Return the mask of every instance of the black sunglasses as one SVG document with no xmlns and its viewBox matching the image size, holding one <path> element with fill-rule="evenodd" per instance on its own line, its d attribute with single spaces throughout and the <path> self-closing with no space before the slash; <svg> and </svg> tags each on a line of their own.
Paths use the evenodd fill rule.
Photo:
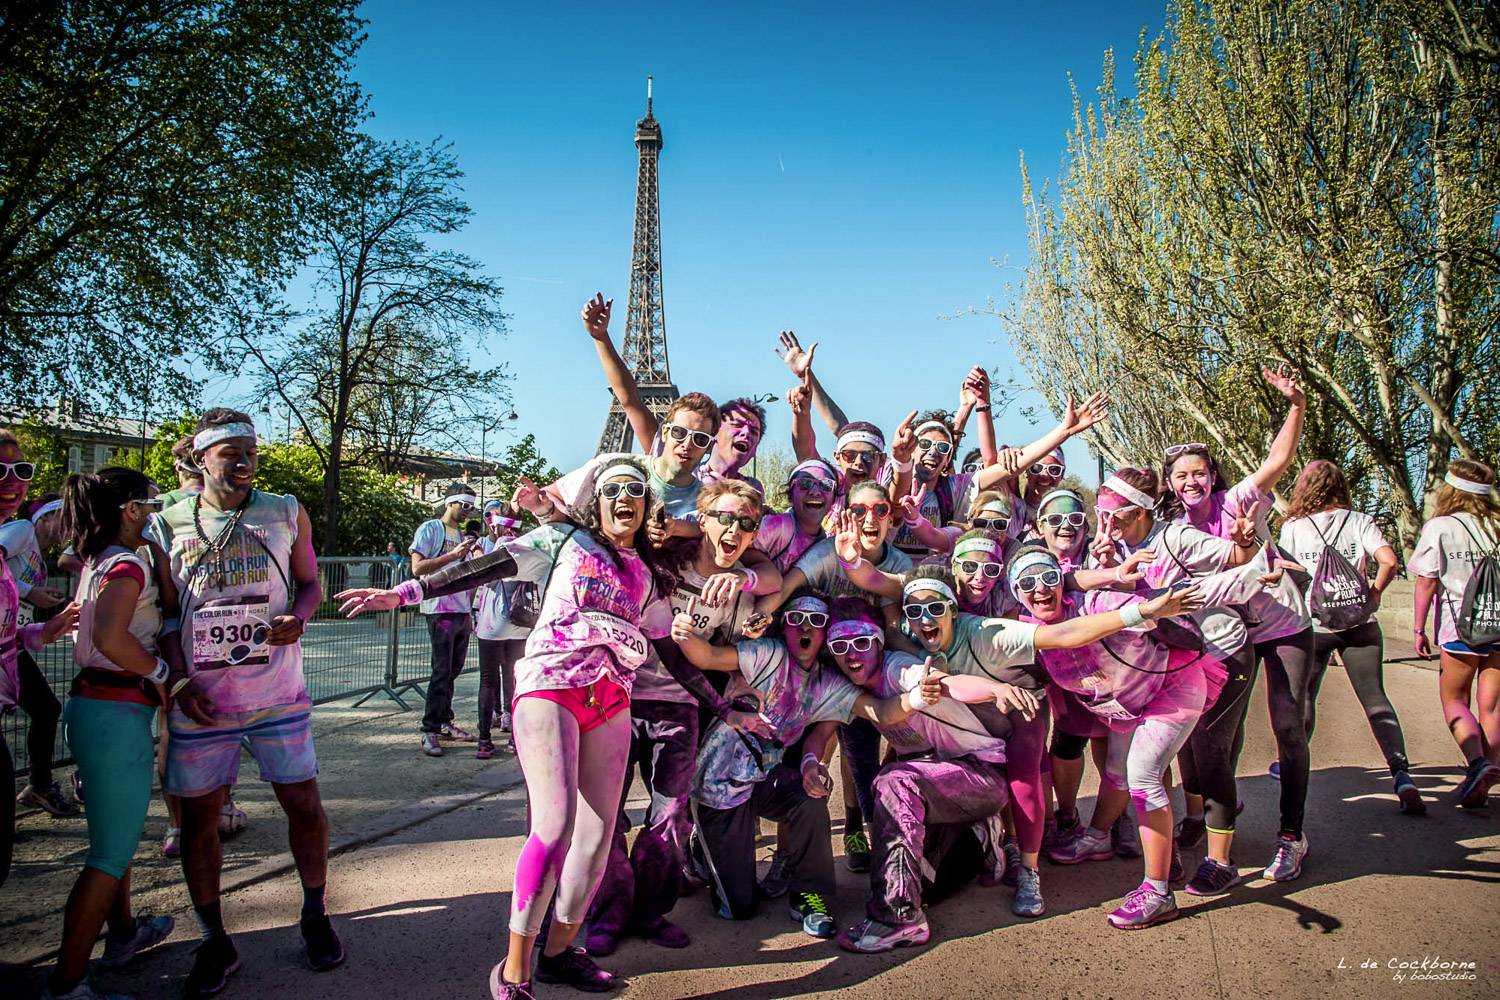
<svg viewBox="0 0 1500 1000">
<path fill-rule="evenodd" d="M 759 526 L 759 521 L 746 515 L 736 515 L 731 512 L 720 511 L 712 513 L 714 520 L 721 525 L 727 527 L 737 523 L 741 530 L 747 532 L 755 532 Z"/>
<path fill-rule="evenodd" d="M 971 523 L 974 528 L 1003 532 L 1007 530 L 1010 522 L 1010 517 L 990 518 L 981 518 L 975 517 Z"/>
</svg>

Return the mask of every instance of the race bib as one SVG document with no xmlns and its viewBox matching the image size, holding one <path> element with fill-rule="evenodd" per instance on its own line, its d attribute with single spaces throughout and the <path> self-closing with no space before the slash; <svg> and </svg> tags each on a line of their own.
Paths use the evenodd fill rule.
<svg viewBox="0 0 1500 1000">
<path fill-rule="evenodd" d="M 1133 721 L 1137 716 L 1126 709 L 1115 698 L 1110 698 L 1103 701 L 1089 704 L 1089 709 L 1095 714 L 1102 717 L 1119 721 Z"/>
<path fill-rule="evenodd" d="M 638 669 L 646 659 L 648 644 L 642 632 L 627 621 L 605 612 L 595 611 L 584 611 L 582 617 L 592 625 L 593 630 L 605 639 L 615 654 L 621 666 L 633 670 Z"/>
<path fill-rule="evenodd" d="M 217 599 L 194 611 L 192 617 L 192 657 L 194 668 L 199 671 L 268 664 L 270 621 L 269 600 L 261 594 Z"/>
</svg>

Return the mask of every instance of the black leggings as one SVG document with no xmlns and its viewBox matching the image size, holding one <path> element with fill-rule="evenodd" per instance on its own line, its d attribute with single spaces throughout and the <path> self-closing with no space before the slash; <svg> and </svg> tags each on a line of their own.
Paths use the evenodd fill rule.
<svg viewBox="0 0 1500 1000">
<path fill-rule="evenodd" d="M 62 710 L 61 704 L 38 664 L 29 651 L 23 649 L 18 651 L 17 673 L 19 706 L 29 717 L 27 744 L 30 785 L 44 794 L 51 783 L 56 740 Z"/>
<path fill-rule="evenodd" d="M 1363 708 L 1372 731 L 1392 774 L 1409 768 L 1401 723 L 1383 687 L 1383 635 L 1378 621 L 1373 620 L 1354 628 L 1336 632 L 1314 632 L 1314 660 L 1303 718 L 1309 744 L 1315 727 L 1316 699 L 1332 655 L 1338 653 L 1355 694 Z"/>
<path fill-rule="evenodd" d="M 508 717 L 515 694 L 514 666 L 524 652 L 526 639 L 522 638 L 510 639 L 489 639 L 479 638 L 478 643 L 480 682 L 478 697 L 478 736 L 481 741 L 491 741 L 493 713 L 498 709 L 502 715 Z"/>
<path fill-rule="evenodd" d="M 1224 664 L 1229 677 L 1212 706 L 1205 710 L 1178 757 L 1184 791 L 1204 798 L 1206 826 L 1220 832 L 1233 832 L 1238 802 L 1235 773 L 1240 738 L 1255 679 L 1256 664 L 1251 647 L 1246 645 Z"/>
<path fill-rule="evenodd" d="M 11 869 L 15 834 L 16 805 L 13 760 L 3 730 L 0 728 L 0 886 L 4 885 Z"/>
<path fill-rule="evenodd" d="M 1280 765 L 1280 832 L 1301 837 L 1310 769 L 1307 728 L 1304 721 L 1310 700 L 1310 680 L 1313 669 L 1313 632 L 1309 628 L 1297 634 L 1254 644 L 1254 652 L 1265 668 L 1267 699 L 1271 725 L 1277 745 Z"/>
</svg>

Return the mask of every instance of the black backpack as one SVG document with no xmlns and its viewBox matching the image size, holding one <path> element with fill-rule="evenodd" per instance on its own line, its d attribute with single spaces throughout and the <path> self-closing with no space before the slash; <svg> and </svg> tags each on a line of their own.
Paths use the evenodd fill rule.
<svg viewBox="0 0 1500 1000">
<path fill-rule="evenodd" d="M 1487 545 L 1489 549 L 1476 564 L 1463 593 L 1456 621 L 1459 638 L 1473 649 L 1500 641 L 1500 540 Z M 1484 552 L 1487 543 L 1476 536 L 1462 518 L 1454 518 L 1462 524 L 1479 551 Z"/>
<path fill-rule="evenodd" d="M 1332 543 L 1322 532 L 1311 515 L 1307 518 L 1325 545 L 1312 573 L 1309 605 L 1313 616 L 1329 631 L 1340 632 L 1364 624 L 1374 609 L 1375 595 L 1367 580 L 1335 546 L 1350 516 L 1347 512 L 1334 534 Z"/>
</svg>

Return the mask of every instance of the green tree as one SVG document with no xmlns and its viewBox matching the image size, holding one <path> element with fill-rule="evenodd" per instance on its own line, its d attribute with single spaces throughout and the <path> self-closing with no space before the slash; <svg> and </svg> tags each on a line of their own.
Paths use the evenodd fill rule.
<svg viewBox="0 0 1500 1000">
<path fill-rule="evenodd" d="M 1134 99 L 1115 94 L 1111 56 L 1095 104 L 1077 100 L 1065 167 L 1054 195 L 1025 188 L 1033 260 L 1008 321 L 1021 358 L 1054 409 L 1081 384 L 1114 387 L 1114 419 L 1092 432 L 1095 447 L 1117 464 L 1155 464 L 1165 442 L 1210 441 L 1233 475 L 1257 466 L 1285 406 L 1257 377 L 1262 364 L 1288 361 L 1301 371 L 1312 409 L 1302 454 L 1343 463 L 1362 496 L 1379 500 L 1408 546 L 1415 540 L 1426 496 L 1452 453 L 1477 458 L 1494 435 L 1500 360 L 1496 345 L 1500 308 L 1500 147 L 1495 140 L 1500 111 L 1500 61 L 1482 56 L 1500 41 L 1480 4 L 1339 3 L 1334 0 L 1173 0 L 1164 37 L 1141 41 Z M 1451 40 L 1467 32 L 1481 55 L 1454 53 Z M 1465 17 L 1463 33 L 1453 29 L 1448 15 Z"/>
<path fill-rule="evenodd" d="M 251 369 L 257 371 L 262 395 L 278 397 L 292 409 L 322 467 L 324 498 L 320 534 L 325 551 L 335 551 L 342 477 L 349 463 L 358 458 L 356 420 L 371 397 L 390 387 L 434 398 L 476 399 L 498 391 L 503 374 L 497 369 L 473 370 L 464 359 L 478 337 L 503 331 L 499 284 L 471 257 L 435 244 L 466 225 L 471 213 L 457 186 L 462 175 L 448 146 L 380 143 L 367 138 L 355 143 L 313 211 L 314 253 L 310 263 L 323 307 L 307 322 L 283 334 L 251 321 L 237 329 L 236 342 Z M 420 357 L 407 350 L 416 342 L 422 347 Z"/>
<path fill-rule="evenodd" d="M 54 431 L 35 419 L 27 419 L 12 427 L 25 458 L 37 466 L 29 488 L 29 496 L 34 497 L 59 492 L 68 474 L 68 447 L 65 441 Z"/>
<path fill-rule="evenodd" d="M 486 499 L 497 499 L 510 500 L 520 477 L 525 476 L 541 487 L 560 477 L 563 473 L 550 464 L 540 453 L 533 434 L 528 434 L 508 448 L 499 460 L 497 474 L 486 481 Z M 523 513 L 523 518 L 528 528 L 536 525 L 530 513 Z"/>
<path fill-rule="evenodd" d="M 430 508 L 410 496 L 399 478 L 366 468 L 350 468 L 341 480 L 339 515 L 333 549 L 318 544 L 319 554 L 382 555 L 389 540 L 404 546 L 421 522 L 431 516 Z M 264 491 L 296 495 L 316 526 L 325 515 L 322 458 L 311 446 L 264 443 L 260 449 L 260 464 L 255 485 Z"/>
<path fill-rule="evenodd" d="M 349 75 L 362 36 L 356 0 L 136 0 L 104 4 L 75 0 L 8 2 L 0 19 L 0 343 L 0 384 L 12 395 L 116 403 L 142 394 L 188 401 L 192 388 L 175 359 L 219 363 L 230 318 L 255 311 L 263 293 L 286 282 L 301 257 L 312 198 L 326 183 L 364 112 L 363 98 Z"/>
</svg>

